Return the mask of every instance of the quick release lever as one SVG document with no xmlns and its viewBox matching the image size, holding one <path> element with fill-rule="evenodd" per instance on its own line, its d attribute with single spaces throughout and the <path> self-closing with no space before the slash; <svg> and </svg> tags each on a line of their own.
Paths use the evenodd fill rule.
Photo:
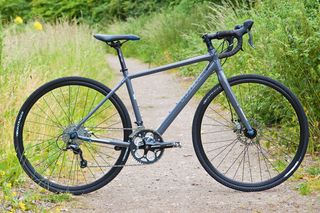
<svg viewBox="0 0 320 213">
<path fill-rule="evenodd" d="M 249 45 L 253 48 L 255 48 L 255 47 L 253 43 L 253 39 L 252 34 L 250 30 L 248 30 L 249 39 L 248 40 Z"/>
</svg>

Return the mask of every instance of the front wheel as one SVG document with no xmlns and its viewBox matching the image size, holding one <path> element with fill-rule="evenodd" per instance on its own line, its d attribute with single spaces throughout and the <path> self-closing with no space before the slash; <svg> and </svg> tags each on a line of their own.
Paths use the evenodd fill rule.
<svg viewBox="0 0 320 213">
<path fill-rule="evenodd" d="M 79 139 L 72 139 L 70 136 L 77 123 L 83 119 L 111 90 L 100 83 L 90 79 L 78 77 L 66 77 L 49 82 L 38 89 L 31 95 L 23 105 L 16 120 L 14 134 L 14 143 L 17 156 L 21 165 L 27 174 L 39 185 L 53 192 L 69 192 L 73 194 L 82 194 L 91 192 L 103 186 L 112 180 L 120 171 L 127 160 L 129 151 L 128 148 L 122 148 L 109 145 L 83 141 Z M 131 132 L 131 123 L 127 110 L 119 98 L 114 94 L 83 124 L 77 132 L 81 136 L 101 138 L 106 138 L 127 141 Z"/>
<path fill-rule="evenodd" d="M 217 85 L 204 96 L 197 109 L 193 122 L 193 143 L 197 157 L 204 168 L 214 179 L 226 186 L 237 190 L 246 191 L 259 191 L 268 189 L 277 186 L 291 176 L 298 167 L 303 159 L 307 148 L 309 134 L 307 119 L 303 108 L 293 93 L 283 85 L 269 78 L 256 75 L 244 75 L 234 77 L 228 80 L 232 90 L 256 134 L 253 136 L 249 136 L 244 126 L 229 102 L 221 85 Z"/>
</svg>

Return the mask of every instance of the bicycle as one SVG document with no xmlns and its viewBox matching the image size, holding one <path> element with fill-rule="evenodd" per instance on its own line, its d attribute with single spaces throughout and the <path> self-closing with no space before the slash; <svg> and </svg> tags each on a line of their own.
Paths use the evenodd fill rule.
<svg viewBox="0 0 320 213">
<path fill-rule="evenodd" d="M 111 35 L 95 34 L 95 38 L 106 43 L 117 51 L 123 79 L 112 89 L 94 80 L 80 77 L 65 77 L 48 82 L 33 92 L 23 105 L 17 116 L 14 131 L 14 145 L 20 164 L 31 179 L 41 186 L 55 193 L 67 192 L 77 195 L 91 192 L 102 187 L 114 179 L 125 165 L 130 154 L 137 161 L 137 165 L 155 163 L 161 158 L 165 149 L 181 147 L 180 142 L 169 142 L 162 139 L 163 134 L 184 107 L 212 73 L 216 73 L 219 81 L 201 100 L 195 113 L 192 128 L 193 147 L 202 166 L 215 180 L 228 187 L 243 191 L 261 191 L 277 186 L 290 177 L 301 164 L 307 148 L 309 135 L 307 118 L 300 102 L 292 92 L 279 82 L 260 75 L 240 75 L 227 79 L 222 68 L 220 60 L 235 55 L 242 47 L 244 34 L 249 34 L 249 44 L 253 46 L 251 31 L 253 20 L 247 20 L 242 25 L 238 25 L 232 30 L 203 35 L 202 38 L 208 50 L 206 54 L 133 74 L 129 74 L 121 49 L 122 44 L 130 40 L 140 40 L 136 35 Z M 141 116 L 131 81 L 133 79 L 207 60 L 207 65 L 159 127 L 155 130 L 145 128 Z M 124 83 L 126 85 L 135 117 L 136 128 L 133 128 L 128 112 L 120 98 L 115 93 Z M 228 43 L 227 48 L 219 52 L 213 47 L 212 39 L 222 40 Z"/>
</svg>

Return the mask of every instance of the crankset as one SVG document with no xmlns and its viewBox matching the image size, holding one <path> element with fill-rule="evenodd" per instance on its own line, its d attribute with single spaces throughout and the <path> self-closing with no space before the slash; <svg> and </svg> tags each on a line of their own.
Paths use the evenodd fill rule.
<svg viewBox="0 0 320 213">
<path fill-rule="evenodd" d="M 166 148 L 181 147 L 180 143 L 178 142 L 164 142 L 160 134 L 153 130 L 147 129 L 143 129 L 134 133 L 132 137 L 131 138 L 130 151 L 134 159 L 138 161 L 139 163 L 144 164 L 150 164 L 154 163 L 160 159 L 164 152 L 165 147 Z"/>
</svg>

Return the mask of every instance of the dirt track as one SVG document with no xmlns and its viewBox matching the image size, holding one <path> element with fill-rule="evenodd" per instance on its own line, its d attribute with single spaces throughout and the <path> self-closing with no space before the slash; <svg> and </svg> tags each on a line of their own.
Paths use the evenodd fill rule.
<svg viewBox="0 0 320 213">
<path fill-rule="evenodd" d="M 90 194 L 76 197 L 77 210 L 71 207 L 67 209 L 73 212 L 192 212 L 198 211 L 207 212 L 320 212 L 320 198 L 313 196 L 301 196 L 292 188 L 296 185 L 289 181 L 275 188 L 262 192 L 243 193 L 224 187 L 209 176 L 201 166 L 195 154 L 192 146 L 191 131 L 192 120 L 198 101 L 193 99 L 173 123 L 163 136 L 166 141 L 178 141 L 182 142 L 182 148 L 166 150 L 161 160 L 157 163 L 149 166 L 125 167 L 113 181 L 103 188 Z M 160 73 L 132 81 L 143 117 L 145 128 L 156 129 L 185 91 L 178 79 L 172 74 Z M 131 72 L 147 69 L 149 66 L 133 59 L 127 59 L 127 66 Z M 107 59 L 109 65 L 120 78 L 119 66 L 117 58 L 109 55 Z M 123 87 L 117 94 L 122 98 L 130 111 L 132 122 L 134 119 L 125 87 Z M 130 156 L 127 164 L 134 163 Z"/>
</svg>

